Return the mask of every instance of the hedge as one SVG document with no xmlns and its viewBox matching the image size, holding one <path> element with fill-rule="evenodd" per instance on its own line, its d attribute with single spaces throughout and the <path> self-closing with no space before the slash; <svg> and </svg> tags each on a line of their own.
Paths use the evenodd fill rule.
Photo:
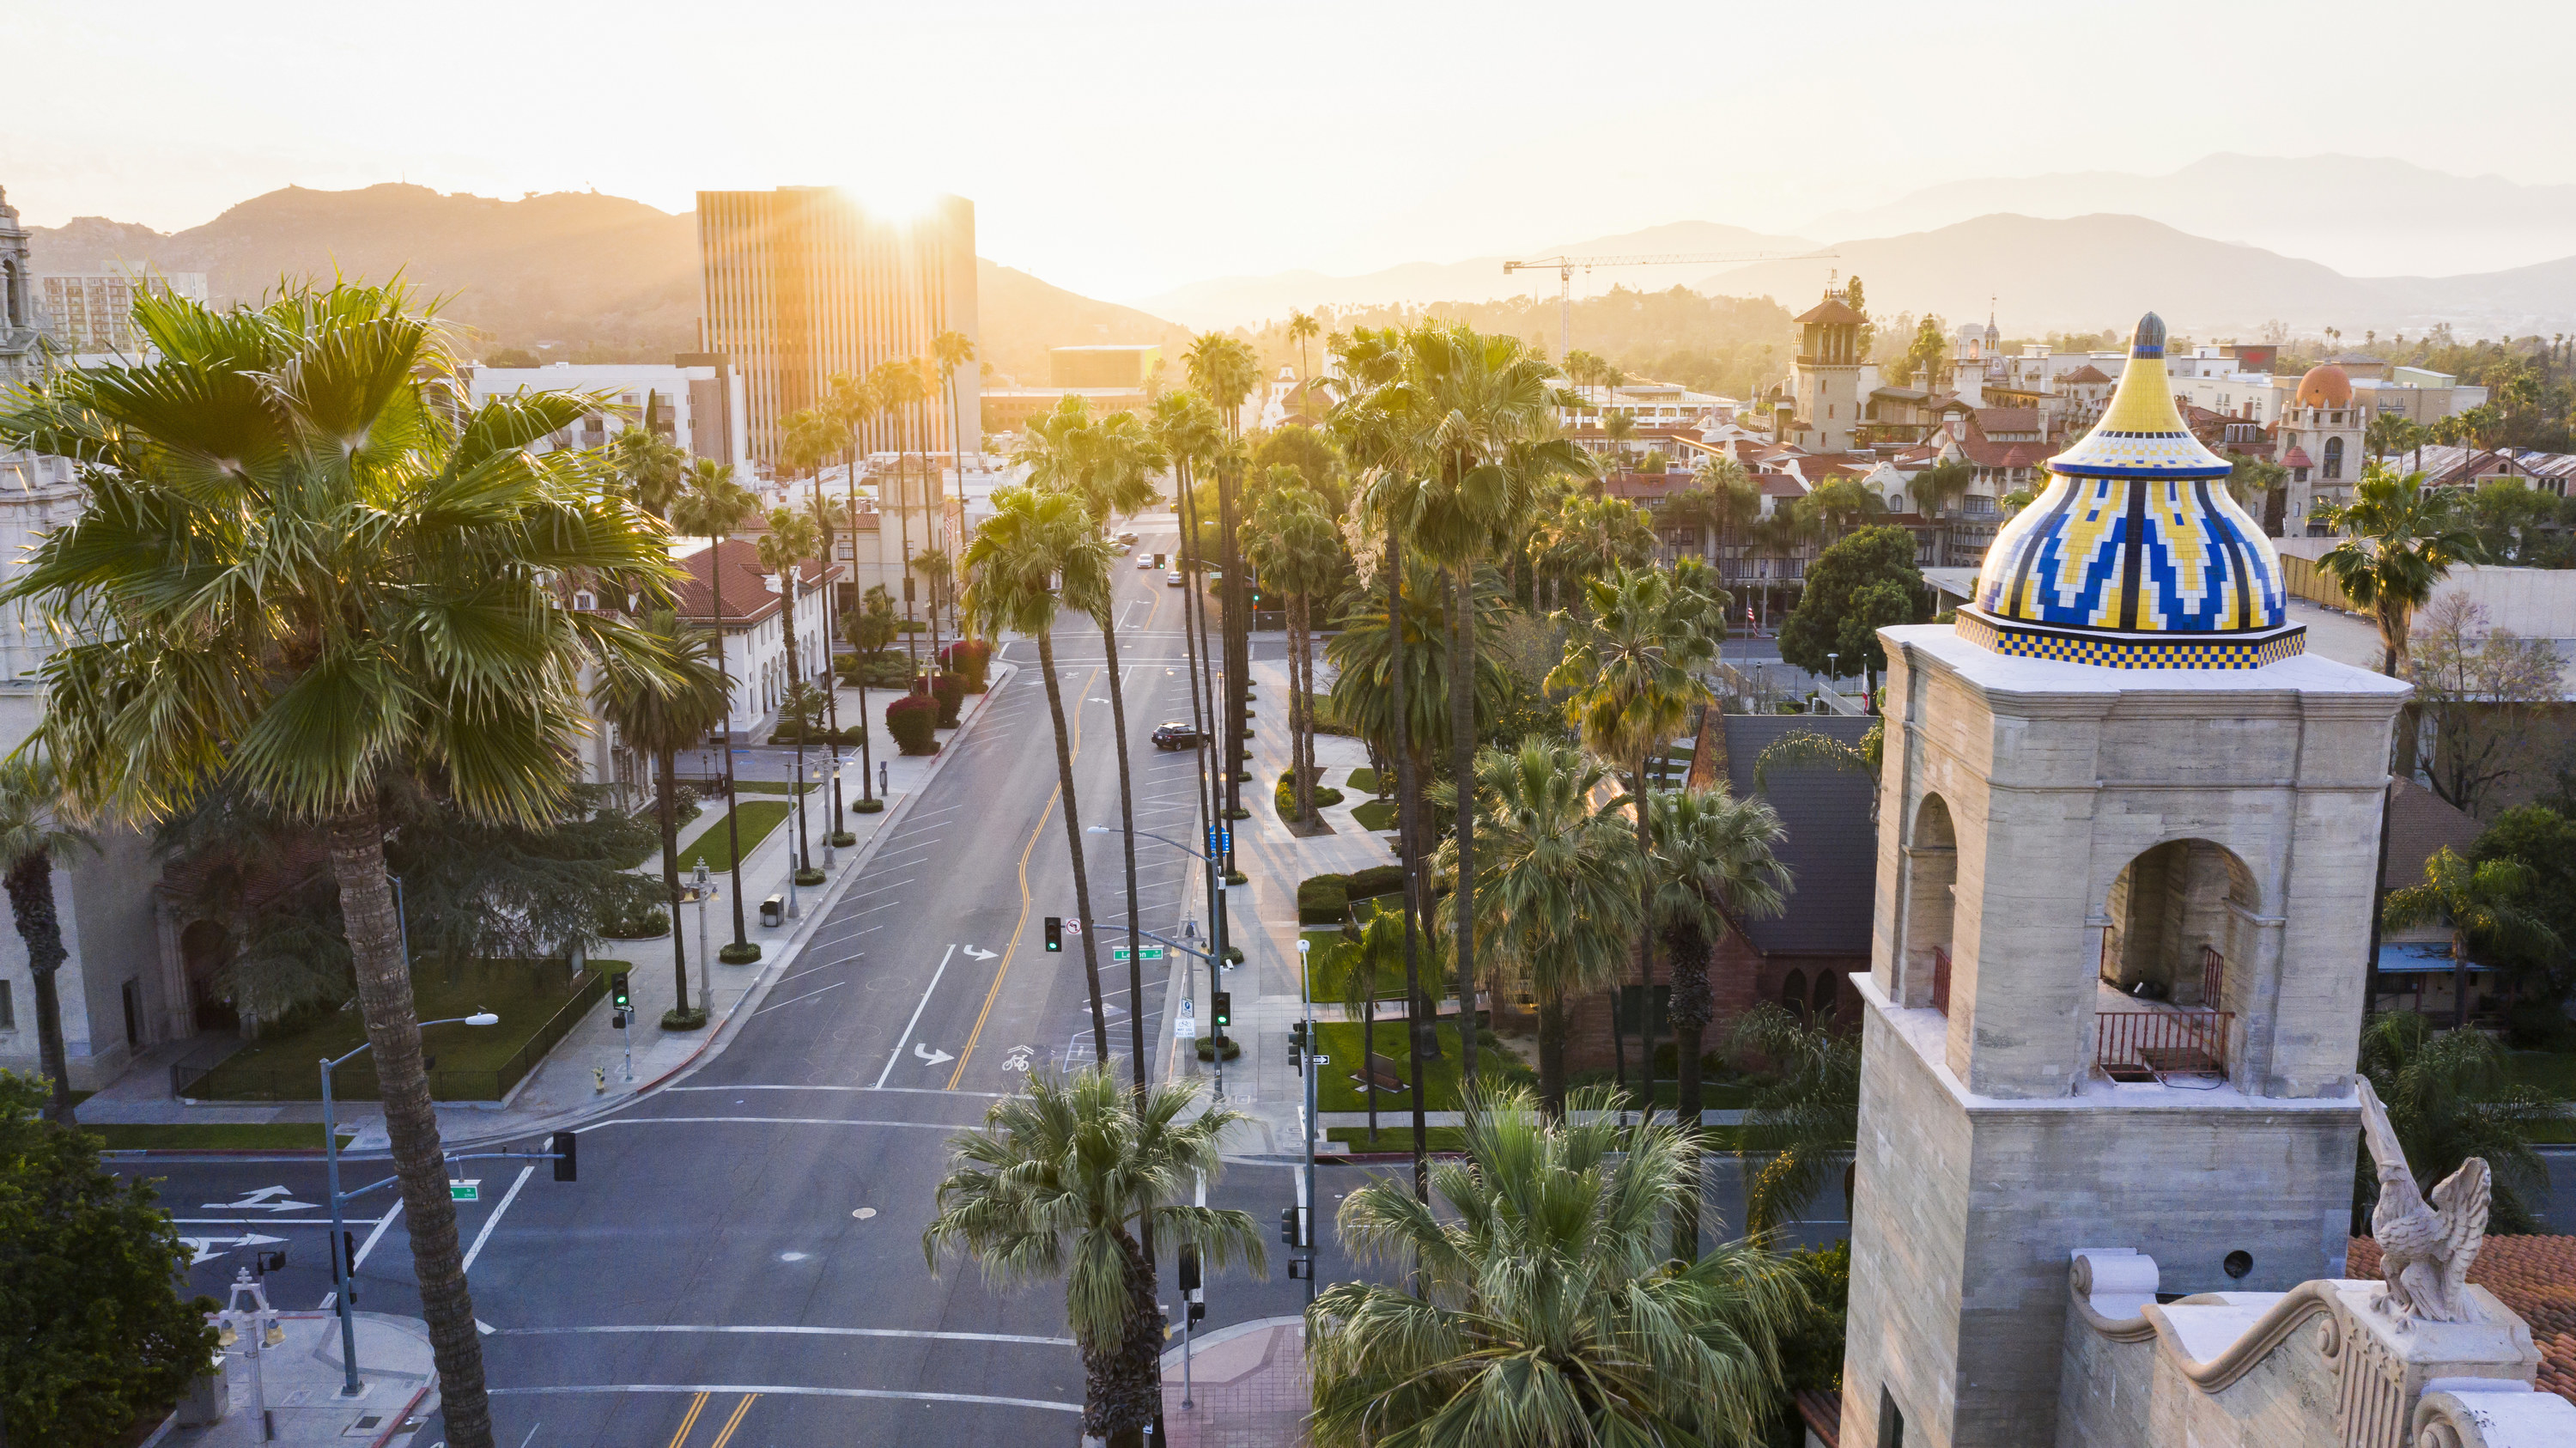
<svg viewBox="0 0 2576 1448">
<path fill-rule="evenodd" d="M 931 676 L 928 682 L 930 692 L 938 704 L 938 728 L 956 728 L 959 723 L 959 713 L 966 690 L 963 680 L 952 674 L 943 672 Z"/>
<path fill-rule="evenodd" d="M 946 646 L 939 651 L 939 660 L 944 669 L 953 670 L 961 676 L 967 693 L 982 693 L 987 690 L 990 662 L 993 650 L 991 642 L 980 639 L 964 639 Z"/>
<path fill-rule="evenodd" d="M 937 752 L 936 734 L 938 706 L 934 700 L 919 694 L 905 694 L 887 704 L 884 717 L 887 729 L 903 755 L 927 755 Z"/>
<path fill-rule="evenodd" d="M 1338 925 L 1346 918 L 1349 908 L 1346 886 L 1348 877 L 1336 874 L 1320 874 L 1301 881 L 1298 890 L 1299 923 L 1313 925 Z"/>
<path fill-rule="evenodd" d="M 1297 815 L 1292 774 L 1284 771 L 1274 790 L 1274 801 L 1277 814 L 1284 820 L 1293 820 Z M 1343 797 L 1341 790 L 1318 784 L 1313 791 L 1313 802 L 1318 809 L 1340 803 Z"/>
<path fill-rule="evenodd" d="M 1366 868 L 1347 877 L 1346 895 L 1354 900 L 1401 893 L 1405 883 L 1401 866 L 1391 864 Z"/>
</svg>

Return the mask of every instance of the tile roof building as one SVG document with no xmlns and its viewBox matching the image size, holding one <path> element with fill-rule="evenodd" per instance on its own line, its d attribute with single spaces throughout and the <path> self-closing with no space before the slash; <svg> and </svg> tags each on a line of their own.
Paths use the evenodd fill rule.
<svg viewBox="0 0 2576 1448">
<path fill-rule="evenodd" d="M 737 536 L 712 549 L 702 541 L 678 559 L 686 575 L 678 587 L 678 614 L 683 621 L 702 630 L 718 628 L 717 602 L 720 596 L 724 662 L 733 686 L 730 726 L 738 737 L 754 733 L 775 714 L 791 681 L 821 679 L 828 664 L 824 651 L 822 610 L 834 584 L 848 575 L 838 562 L 826 569 L 818 560 L 802 560 L 791 574 L 774 575 L 761 568 L 755 541 Z"/>
</svg>

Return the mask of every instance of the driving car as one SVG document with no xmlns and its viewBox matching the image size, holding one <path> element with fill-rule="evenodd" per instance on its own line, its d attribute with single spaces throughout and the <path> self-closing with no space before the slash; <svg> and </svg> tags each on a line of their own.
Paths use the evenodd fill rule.
<svg viewBox="0 0 2576 1448">
<path fill-rule="evenodd" d="M 1185 583 L 1184 574 L 1179 570 L 1170 570 L 1166 576 L 1166 586 L 1176 588 L 1183 587 Z"/>
<path fill-rule="evenodd" d="M 1123 544 L 1133 546 L 1139 542 L 1140 535 L 1132 530 L 1118 535 L 1118 541 Z"/>
<path fill-rule="evenodd" d="M 1201 741 L 1202 736 L 1198 728 L 1189 721 L 1169 721 L 1157 727 L 1151 737 L 1152 742 L 1158 749 L 1171 750 L 1196 747 Z"/>
<path fill-rule="evenodd" d="M 1152 554 L 1139 553 L 1136 558 L 1136 568 L 1141 571 L 1148 571 L 1154 566 Z"/>
</svg>

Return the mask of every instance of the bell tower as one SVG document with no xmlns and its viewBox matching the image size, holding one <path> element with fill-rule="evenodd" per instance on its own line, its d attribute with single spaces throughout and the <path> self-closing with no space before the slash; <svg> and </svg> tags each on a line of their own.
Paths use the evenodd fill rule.
<svg viewBox="0 0 2576 1448">
<path fill-rule="evenodd" d="M 1812 452 L 1842 452 L 1851 447 L 1855 430 L 1862 421 L 1864 401 L 1859 386 L 1863 363 L 1861 329 L 1868 320 L 1830 290 L 1820 304 L 1795 319 L 1801 330 L 1801 348 L 1793 364 L 1792 391 L 1797 410 L 1789 441 Z"/>
<path fill-rule="evenodd" d="M 2352 1083 L 2391 725 L 2406 685 L 2305 653 L 2303 629 L 2288 623 L 2277 554 L 2223 485 L 2230 465 L 2199 445 L 2177 415 L 2163 365 L 2164 325 L 2151 314 L 2140 322 L 2117 394 L 2090 435 L 2051 462 L 2047 488 L 2000 531 L 1957 623 L 1882 630 L 1890 667 L 1871 972 L 1854 979 L 1866 1004 L 1842 1434 L 1847 1443 L 2011 1448 L 2054 1441 L 2059 1382 L 2070 1252 L 2108 1244 L 2152 1254 L 2172 1288 L 2274 1290 L 2342 1272 L 2359 1116 Z"/>
</svg>

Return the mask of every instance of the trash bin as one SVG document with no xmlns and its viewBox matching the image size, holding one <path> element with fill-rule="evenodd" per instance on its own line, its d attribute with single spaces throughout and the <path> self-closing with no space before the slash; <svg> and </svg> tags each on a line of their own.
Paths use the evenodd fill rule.
<svg viewBox="0 0 2576 1448">
<path fill-rule="evenodd" d="M 183 1428 L 208 1427 L 222 1423 L 231 1411 L 229 1355 L 219 1352 L 213 1356 L 209 1370 L 191 1380 L 176 1406 L 178 1425 Z"/>
<path fill-rule="evenodd" d="M 761 924 L 769 929 L 783 926 L 784 897 L 780 894 L 772 894 L 764 899 L 760 905 Z"/>
</svg>

